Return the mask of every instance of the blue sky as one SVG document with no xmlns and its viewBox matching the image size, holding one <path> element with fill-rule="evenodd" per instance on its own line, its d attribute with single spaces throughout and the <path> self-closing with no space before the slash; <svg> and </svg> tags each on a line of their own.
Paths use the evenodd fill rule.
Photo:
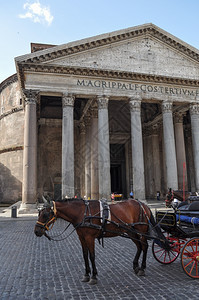
<svg viewBox="0 0 199 300">
<path fill-rule="evenodd" d="M 0 35 L 1 39 L 0 56 L 0 82 L 16 72 L 14 58 L 23 54 L 30 53 L 30 42 L 53 44 L 58 45 L 92 36 L 147 23 L 152 23 L 181 39 L 199 50 L 199 19 L 198 15 L 199 9 L 199 0 L 6 0 L 0 0 Z"/>
</svg>

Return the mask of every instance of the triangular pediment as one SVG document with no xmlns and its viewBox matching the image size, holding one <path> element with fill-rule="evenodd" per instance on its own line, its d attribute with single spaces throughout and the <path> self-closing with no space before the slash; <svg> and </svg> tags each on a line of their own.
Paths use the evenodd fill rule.
<svg viewBox="0 0 199 300">
<path fill-rule="evenodd" d="M 130 28 L 78 41 L 54 47 L 16 58 L 17 65 L 30 64 L 44 66 L 54 66 L 58 68 L 68 67 L 81 68 L 87 68 L 93 70 L 103 70 L 144 74 L 179 78 L 183 78 L 199 80 L 199 51 L 163 30 L 152 24 L 147 24 Z"/>
</svg>

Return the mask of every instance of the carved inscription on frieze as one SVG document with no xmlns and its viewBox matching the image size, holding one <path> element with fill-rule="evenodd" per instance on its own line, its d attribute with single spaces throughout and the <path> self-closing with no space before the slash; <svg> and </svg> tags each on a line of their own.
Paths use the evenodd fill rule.
<svg viewBox="0 0 199 300">
<path fill-rule="evenodd" d="M 89 88 L 93 88 L 108 89 L 126 91 L 133 91 L 151 93 L 158 93 L 168 95 L 172 95 L 181 96 L 179 95 L 190 97 L 199 97 L 199 88 L 198 90 L 184 87 L 176 87 L 160 85 L 146 84 L 130 83 L 119 81 L 94 80 L 81 79 L 77 79 L 76 85 L 79 86 Z"/>
</svg>

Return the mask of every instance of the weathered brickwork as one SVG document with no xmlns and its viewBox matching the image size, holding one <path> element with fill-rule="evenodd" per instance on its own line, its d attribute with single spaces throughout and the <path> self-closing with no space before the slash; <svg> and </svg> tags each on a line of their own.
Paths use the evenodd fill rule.
<svg viewBox="0 0 199 300">
<path fill-rule="evenodd" d="M 21 95 L 19 89 L 18 82 L 16 81 L 13 82 L 8 79 L 7 85 L 4 80 L 4 84 L 0 94 L 0 162 L 0 202 L 12 203 L 18 200 L 21 200 L 23 174 L 22 170 L 23 152 L 24 126 L 24 113 L 23 108 L 21 104 Z"/>
</svg>

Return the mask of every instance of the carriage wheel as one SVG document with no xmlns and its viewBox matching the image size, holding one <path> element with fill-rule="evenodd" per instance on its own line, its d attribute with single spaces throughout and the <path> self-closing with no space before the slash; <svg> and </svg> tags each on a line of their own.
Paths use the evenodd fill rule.
<svg viewBox="0 0 199 300">
<path fill-rule="evenodd" d="M 166 250 L 159 245 L 154 242 L 153 241 L 152 248 L 152 252 L 155 259 L 160 263 L 165 264 L 169 264 L 175 261 L 178 257 L 179 256 L 182 243 L 184 244 L 184 242 L 181 242 L 178 238 L 174 237 L 167 233 L 164 233 L 165 237 L 171 242 L 172 242 L 171 247 L 173 247 L 169 250 L 170 251 Z"/>
<path fill-rule="evenodd" d="M 181 256 L 181 264 L 184 271 L 187 275 L 193 278 L 199 278 L 199 238 L 194 238 L 190 240 L 184 245 Z"/>
</svg>

